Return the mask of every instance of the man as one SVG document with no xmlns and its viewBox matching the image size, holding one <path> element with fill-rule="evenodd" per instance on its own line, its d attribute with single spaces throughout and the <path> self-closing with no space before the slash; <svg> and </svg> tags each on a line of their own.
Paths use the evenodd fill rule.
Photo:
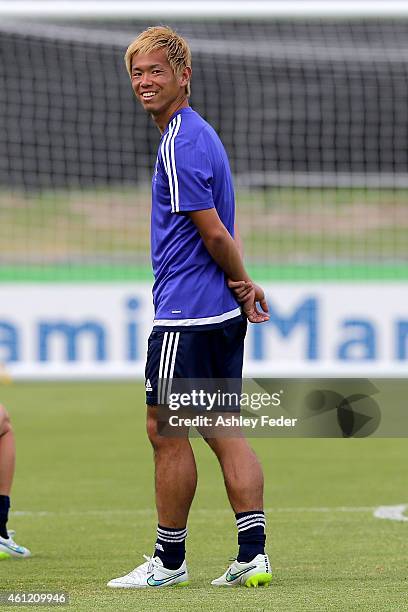
<svg viewBox="0 0 408 612">
<path fill-rule="evenodd" d="M 14 436 L 9 416 L 4 407 L 0 404 L 0 560 L 15 558 L 26 558 L 31 556 L 30 552 L 27 548 L 17 545 L 12 538 L 14 532 L 7 530 L 7 526 L 10 503 L 10 494 L 14 474 L 15 460 L 15 447 Z"/>
<path fill-rule="evenodd" d="M 159 406 L 166 403 L 166 395 L 160 384 L 163 380 L 184 378 L 241 379 L 246 320 L 256 323 L 268 320 L 267 306 L 262 289 L 253 284 L 245 270 L 238 246 L 234 240 L 234 194 L 228 160 L 224 149 L 216 133 L 189 105 L 191 69 L 191 54 L 186 41 L 166 26 L 146 29 L 129 47 L 124 57 L 134 93 L 144 108 L 151 116 L 162 134 L 152 184 L 151 250 L 155 281 L 153 289 L 155 316 L 153 331 L 149 339 L 146 369 L 147 431 L 154 450 L 156 501 L 158 516 L 157 539 L 153 556 L 127 575 L 110 581 L 107 586 L 118 588 L 157 587 L 188 584 L 185 556 L 186 525 L 197 482 L 196 464 L 188 437 L 163 437 L 158 432 Z M 238 530 L 239 553 L 237 559 L 213 585 L 235 586 L 241 584 L 252 586 L 268 584 L 272 578 L 269 561 L 264 549 L 263 475 L 258 460 L 244 438 L 214 437 L 206 440 L 220 462 L 230 503 L 235 513 Z M 237 297 L 246 316 L 242 316 Z"/>
</svg>

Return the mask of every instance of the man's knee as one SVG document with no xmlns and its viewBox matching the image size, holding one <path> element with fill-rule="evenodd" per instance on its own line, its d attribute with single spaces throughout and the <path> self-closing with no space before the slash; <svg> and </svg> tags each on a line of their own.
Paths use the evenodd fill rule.
<svg viewBox="0 0 408 612">
<path fill-rule="evenodd" d="M 171 449 L 172 452 L 176 453 L 180 449 L 184 447 L 187 441 L 189 444 L 188 432 L 189 432 L 188 428 L 183 428 L 174 433 L 178 435 L 171 435 L 171 431 L 164 415 L 160 418 L 159 413 L 159 408 L 155 407 L 148 407 L 147 413 L 146 428 L 148 437 L 155 451 L 165 449 Z"/>
<path fill-rule="evenodd" d="M 0 404 L 0 436 L 3 435 L 11 430 L 11 423 L 9 415 L 4 406 Z"/>
<path fill-rule="evenodd" d="M 147 411 L 146 428 L 148 437 L 154 449 L 159 445 L 160 441 L 160 437 L 158 433 L 158 426 L 157 411 L 156 407 L 148 407 Z"/>
<path fill-rule="evenodd" d="M 146 428 L 148 437 L 155 451 L 162 449 L 164 447 L 168 446 L 170 441 L 169 437 L 160 434 L 160 430 L 161 426 L 159 415 L 159 409 L 156 407 L 148 407 L 147 413 Z"/>
</svg>

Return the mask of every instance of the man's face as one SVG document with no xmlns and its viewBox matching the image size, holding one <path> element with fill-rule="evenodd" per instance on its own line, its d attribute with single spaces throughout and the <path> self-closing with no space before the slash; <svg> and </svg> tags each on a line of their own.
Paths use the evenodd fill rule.
<svg viewBox="0 0 408 612">
<path fill-rule="evenodd" d="M 173 105 L 177 100 L 181 100 L 185 95 L 185 89 L 186 81 L 184 76 L 178 77 L 174 74 L 164 51 L 160 50 L 145 55 L 139 54 L 133 56 L 132 61 L 131 77 L 132 89 L 146 111 L 154 115 L 160 115 L 171 109 Z"/>
</svg>

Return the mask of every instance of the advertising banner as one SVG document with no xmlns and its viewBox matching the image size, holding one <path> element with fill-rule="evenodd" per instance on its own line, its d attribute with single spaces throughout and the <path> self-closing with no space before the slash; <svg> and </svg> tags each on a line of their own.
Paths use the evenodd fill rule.
<svg viewBox="0 0 408 612">
<path fill-rule="evenodd" d="M 246 341 L 245 372 L 248 376 L 289 376 L 293 377 L 328 376 L 405 376 L 408 372 L 408 285 L 404 283 L 275 283 L 265 284 L 270 312 L 270 322 L 258 325 L 250 325 Z M 150 285 L 142 283 L 68 284 L 4 284 L 0 286 L 0 378 L 22 379 L 143 378 L 147 339 L 152 327 L 153 311 Z"/>
</svg>

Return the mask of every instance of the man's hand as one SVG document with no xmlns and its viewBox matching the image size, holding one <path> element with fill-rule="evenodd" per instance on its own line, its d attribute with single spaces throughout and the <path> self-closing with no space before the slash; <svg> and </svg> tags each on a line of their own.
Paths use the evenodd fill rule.
<svg viewBox="0 0 408 612">
<path fill-rule="evenodd" d="M 263 289 L 259 286 L 253 283 L 253 289 L 249 293 L 242 305 L 243 310 L 246 315 L 248 319 L 251 323 L 260 323 L 265 322 L 269 320 L 268 307 Z M 260 311 L 257 306 L 258 302 L 263 312 Z"/>
<path fill-rule="evenodd" d="M 228 285 L 230 289 L 232 289 L 237 299 L 242 305 L 243 310 L 249 321 L 253 323 L 261 323 L 269 320 L 268 307 L 263 289 L 251 281 L 234 281 L 228 280 Z M 259 311 L 257 307 L 258 302 L 263 312 Z"/>
<path fill-rule="evenodd" d="M 229 278 L 227 282 L 229 288 L 231 288 L 238 302 L 242 303 L 248 298 L 250 293 L 254 288 L 254 284 L 250 281 L 233 281 Z"/>
</svg>

